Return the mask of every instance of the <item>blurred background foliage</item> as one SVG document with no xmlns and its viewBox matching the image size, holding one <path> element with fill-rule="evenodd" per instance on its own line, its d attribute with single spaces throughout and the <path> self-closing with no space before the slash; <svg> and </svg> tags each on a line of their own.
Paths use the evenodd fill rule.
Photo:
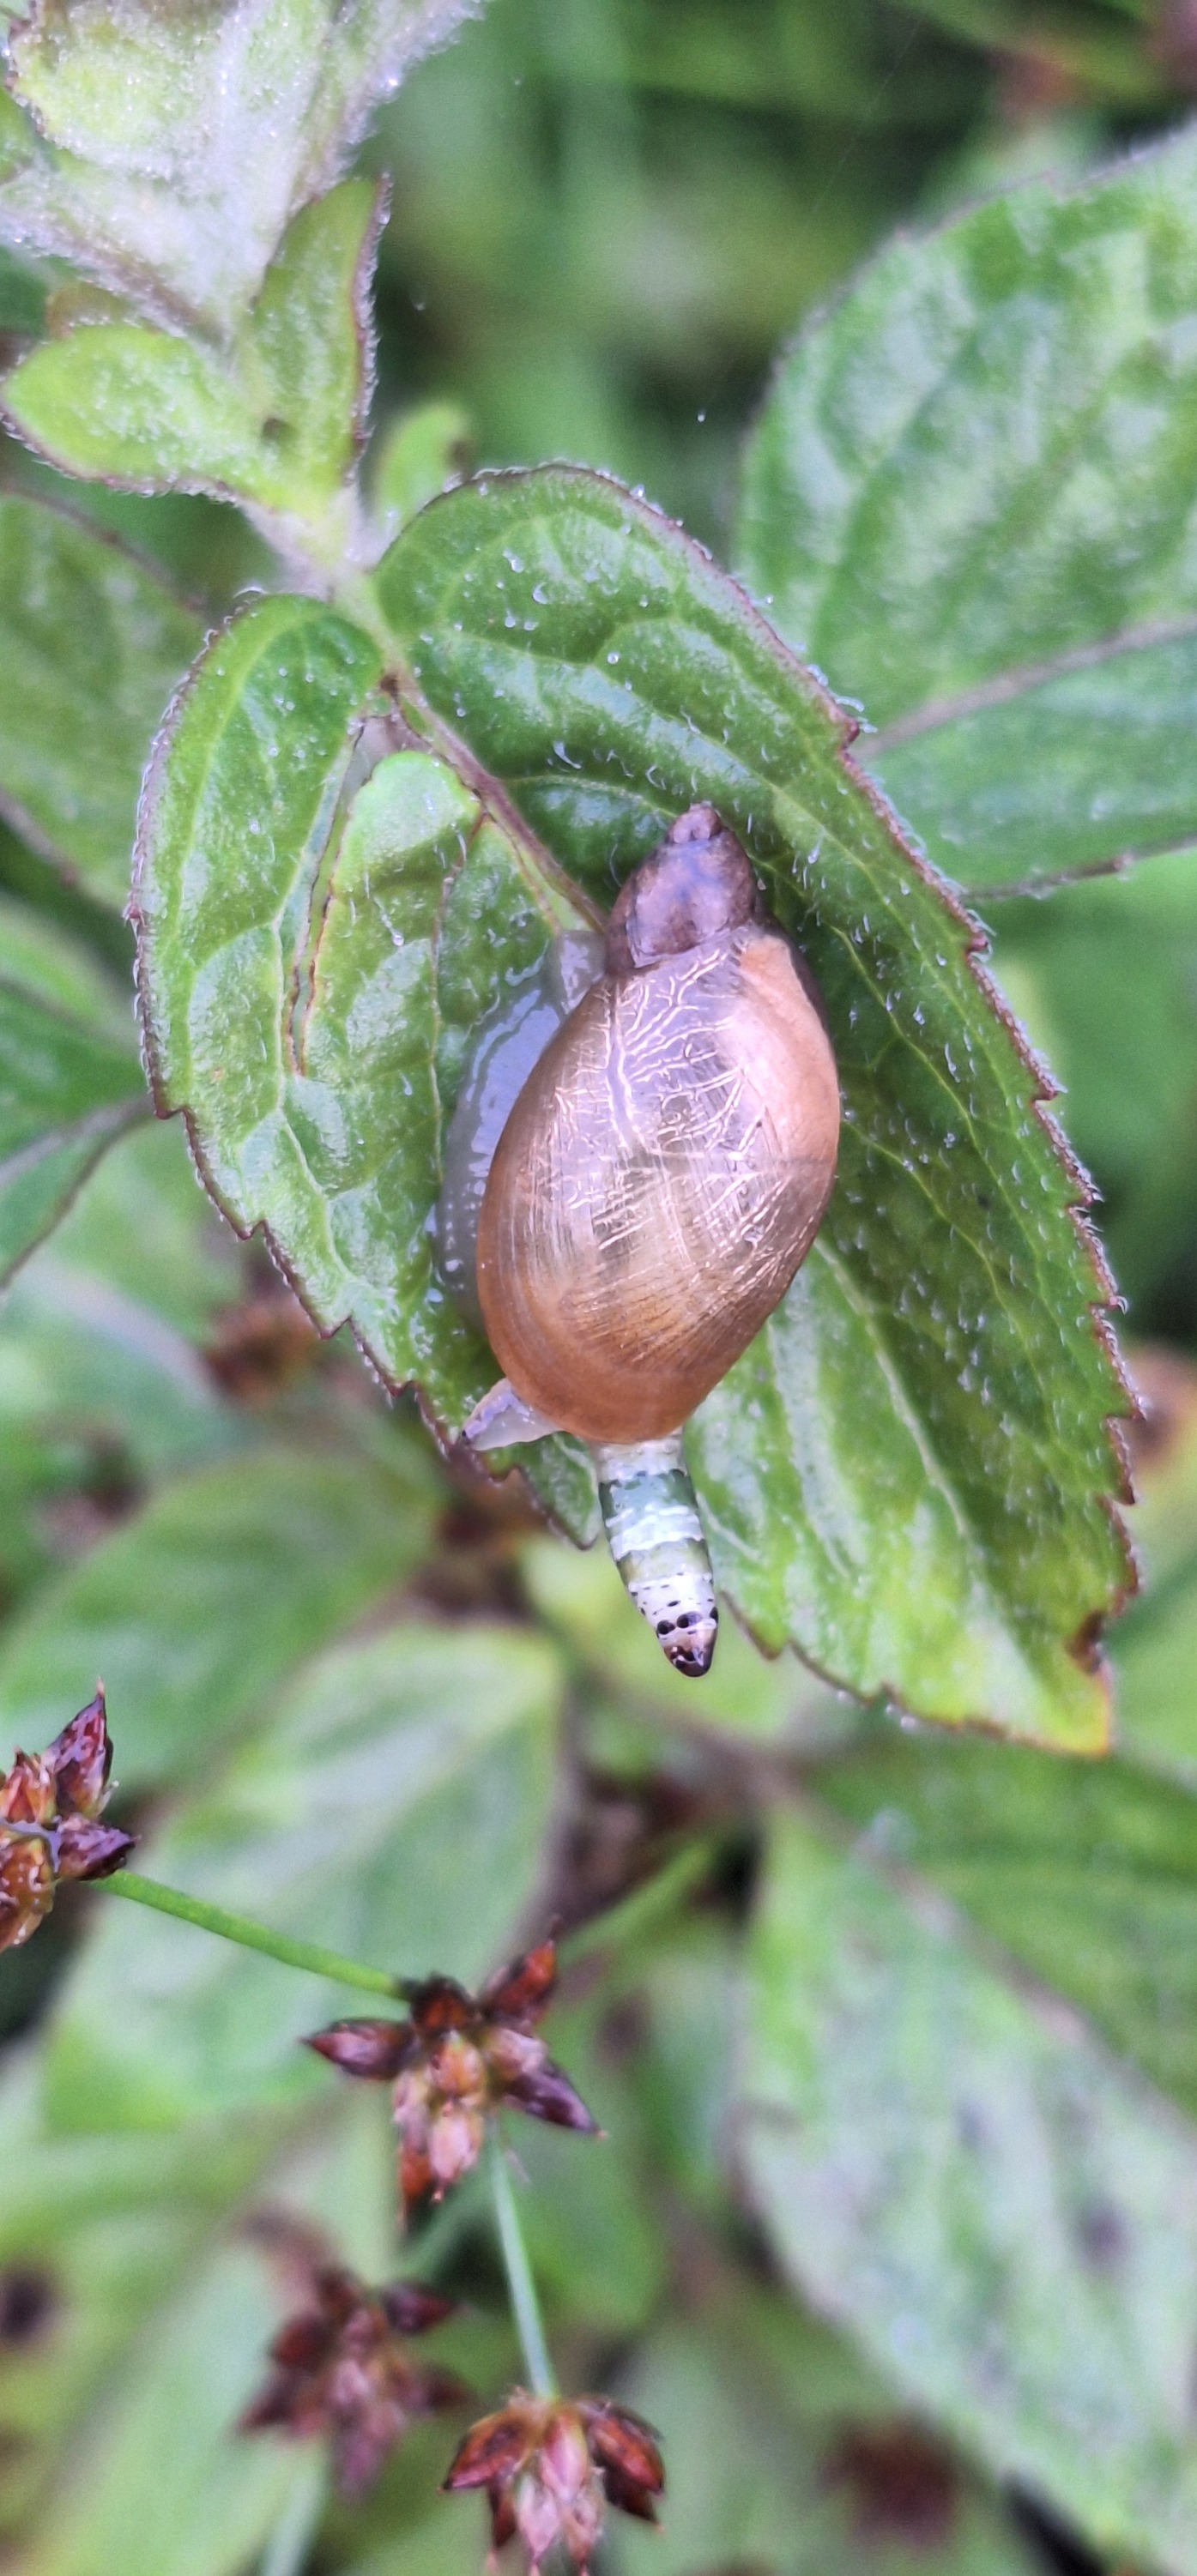
<svg viewBox="0 0 1197 2576">
<path fill-rule="evenodd" d="M 603 2150 L 530 2137 L 528 2222 L 564 2367 L 615 2385 L 664 2429 L 673 2495 L 665 2540 L 616 2543 L 626 2573 L 1003 2576 L 1124 2559 L 1192 2568 L 1192 2117 L 1197 2086 L 1197 902 L 1188 865 L 1171 861 L 994 910 L 998 973 L 1067 1084 L 1064 1123 L 1100 1182 L 1148 1415 L 1138 1436 L 1147 1591 L 1115 1636 L 1121 1754 L 1092 1774 L 1007 1748 L 926 1743 L 728 1634 L 698 1721 L 602 1564 L 545 1536 L 517 1496 L 449 1478 L 407 1407 L 387 1408 L 344 1336 L 322 1348 L 257 1248 L 236 1243 L 196 1189 L 180 1128 L 133 1124 L 0 1308 L 0 1722 L 39 1744 L 104 1674 L 118 1743 L 119 1819 L 146 1826 L 150 1867 L 304 1926 L 309 1763 L 338 1783 L 323 1936 L 368 1950 L 413 1941 L 435 1883 L 446 1965 L 473 1973 L 518 1929 L 533 1892 L 570 1922 L 624 1894 L 695 1825 L 717 1836 L 701 1897 L 656 1939 L 576 1970 L 553 2039 L 612 2134 Z M 1197 7 L 1176 0 L 496 0 L 386 108 L 362 158 L 394 183 L 381 257 L 377 467 L 384 499 L 407 508 L 452 464 L 566 457 L 616 470 L 728 557 L 735 458 L 779 343 L 888 234 L 1042 170 L 1073 174 L 1178 122 L 1197 93 Z M 279 2310 L 235 2223 L 248 2195 L 319 2214 L 369 2272 L 393 2264 L 382 2101 L 345 2103 L 290 2043 L 329 2003 L 116 1906 L 84 1943 L 107 1899 L 75 1891 L 0 1982 L 0 2527 L 28 2576 L 240 2576 L 286 2524 L 294 2461 L 226 2440 Z M 860 2106 L 834 2089 L 839 2004 L 876 2079 L 891 2166 L 941 2132 L 980 2157 L 992 2104 L 1018 2098 L 998 2163 L 1026 2187 L 1009 2232 L 1040 2302 L 1024 2328 L 1028 2370 L 995 2432 L 979 2404 L 906 2409 L 919 2292 L 878 2318 L 827 2281 L 853 2268 L 844 2236 L 791 2245 L 795 2134 L 860 2184 Z M 894 1996 L 859 1987 L 790 2039 L 807 2084 L 785 2133 L 742 2135 L 745 2047 L 766 2071 L 794 1996 L 817 1985 L 820 1925 L 785 1910 L 804 1861 L 763 1852 L 754 1819 L 796 1777 L 838 1831 L 932 1892 L 898 1922 L 844 1918 L 845 1959 L 905 1958 L 923 2096 L 904 2098 L 883 2049 Z M 126 534 L 210 616 L 272 566 L 231 509 L 66 484 L 5 441 L 0 476 Z M 421 2432 L 365 2512 L 325 2517 L 314 2569 L 455 2576 L 482 2555 L 472 2507 L 430 2498 L 449 2444 Z M 131 956 L 125 924 L 61 880 L 30 841 L 0 831 L 7 931 L 35 916 L 115 1008 Z M 484 2220 L 467 2193 L 418 2260 L 471 2302 L 441 2347 L 488 2394 L 515 2362 Z M 448 1763 L 379 1780 L 379 1716 L 402 1703 L 412 1736 L 487 1715 L 468 1796 Z M 60 280 L 4 259 L 0 330 L 19 349 Z M 954 2167 L 945 2186 L 976 2278 L 999 2260 Z M 396 418 L 435 400 L 434 462 L 386 440 Z M 945 1988 L 936 1947 L 949 1906 L 969 1924 L 960 1988 Z M 746 1923 L 760 1885 L 754 1974 L 771 2007 L 741 2029 Z M 1059 2100 L 1028 2075 L 1032 2024 L 1070 2074 Z M 780 2290 L 783 2274 L 859 2331 L 852 2343 Z M 965 2375 L 970 2320 L 936 2318 L 949 2361 Z M 885 2277 L 930 2219 L 902 2205 Z M 1061 2459 L 1026 2433 L 1042 2416 L 1069 2424 Z M 357 1889 L 357 1918 L 334 1928 L 341 1875 Z M 932 2037 L 965 2033 L 941 2084 Z M 483 1880 L 494 1906 L 453 1944 Z M 1061 2216 L 1058 2174 L 1081 2177 Z"/>
</svg>

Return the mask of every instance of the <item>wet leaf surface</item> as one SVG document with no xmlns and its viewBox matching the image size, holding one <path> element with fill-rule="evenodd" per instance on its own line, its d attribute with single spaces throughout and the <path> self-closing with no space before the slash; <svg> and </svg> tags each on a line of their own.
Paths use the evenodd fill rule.
<svg viewBox="0 0 1197 2576">
<path fill-rule="evenodd" d="M 353 789 L 351 725 L 371 703 L 379 656 L 360 632 L 312 602 L 273 599 L 243 613 L 202 660 L 148 782 L 139 883 L 143 996 L 160 1106 L 184 1109 L 208 1186 L 242 1232 L 260 1224 L 324 1330 L 347 1320 L 390 1386 L 416 1380 L 433 1415 L 456 1430 L 498 1372 L 484 1342 L 448 1297 L 435 1267 L 431 1220 L 441 1183 L 443 1139 L 474 1024 L 511 979 L 536 962 L 554 926 L 572 918 L 568 889 L 542 881 L 448 765 L 421 751 L 387 751 Z M 594 1482 L 574 1443 L 552 1443 L 532 1467 L 542 1494 L 580 1534 L 594 1534 Z"/>
<path fill-rule="evenodd" d="M 1190 747 L 1197 672 L 1197 585 L 1191 536 L 1197 481 L 1191 315 L 1197 279 L 1191 132 L 1070 189 L 1040 180 L 885 249 L 830 313 L 808 324 L 782 360 L 745 456 L 737 560 L 781 628 L 880 729 L 857 747 L 938 865 L 975 895 L 996 933 L 995 968 L 1066 1087 L 1065 1125 L 1111 1202 L 1107 1236 L 1118 1281 L 1135 1297 L 1174 1290 L 1194 1223 L 1192 1136 L 1197 1068 L 1191 957 L 1197 891 L 1197 793 Z M 1127 882 L 1058 892 L 1049 909 L 1007 905 L 1008 893 L 1130 863 Z"/>
<path fill-rule="evenodd" d="M 846 758 L 843 722 L 734 589 L 672 526 L 604 479 L 550 467 L 530 476 L 486 477 L 432 504 L 383 560 L 378 593 L 423 694 L 508 788 L 557 854 L 600 900 L 688 801 L 709 796 L 748 841 L 782 923 L 800 940 L 822 983 L 846 1100 L 839 1180 L 816 1254 L 771 1325 L 696 1418 L 689 1440 L 721 1580 L 761 1640 L 775 1649 L 789 1638 L 833 1677 L 949 1720 L 978 1715 L 1012 1732 L 1091 1746 L 1104 1734 L 1100 1681 L 1068 1652 L 1087 1615 L 1116 1596 L 1120 1551 L 1101 1498 L 1113 1484 L 1103 1417 L 1121 1403 L 1107 1352 L 1091 1325 L 1096 1276 L 1066 1211 L 1078 1192 L 1042 1127 L 1035 1085 L 969 956 L 970 935 L 904 847 Z"/>
</svg>

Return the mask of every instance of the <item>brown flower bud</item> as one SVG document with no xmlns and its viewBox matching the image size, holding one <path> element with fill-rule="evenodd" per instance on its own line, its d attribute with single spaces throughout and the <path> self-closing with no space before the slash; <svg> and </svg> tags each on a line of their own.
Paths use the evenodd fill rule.
<svg viewBox="0 0 1197 2576">
<path fill-rule="evenodd" d="M 411 2016 L 403 2024 L 374 2019 L 341 2021 L 314 2035 L 307 2043 L 346 2073 L 372 2080 L 394 2080 L 394 2116 L 400 2139 L 400 2185 L 405 2202 L 441 2196 L 478 2160 L 488 2117 L 505 2105 L 554 2124 L 597 2135 L 597 2124 L 532 2027 L 549 2003 L 556 1977 L 556 1946 L 549 1940 L 497 1973 L 474 1997 L 449 1977 L 435 1977 L 406 1987 Z"/>
<path fill-rule="evenodd" d="M 459 2447 L 444 2482 L 445 2490 L 484 2489 L 490 2510 L 493 2552 L 518 2533 L 527 2552 L 531 2576 L 554 2545 L 560 2542 L 577 2569 L 584 2571 L 602 2530 L 606 2503 L 651 2523 L 656 2520 L 655 2501 L 664 2488 L 664 2473 L 656 2438 L 642 2418 L 603 2399 L 585 2398 L 575 2402 L 536 2399 L 516 2390 L 505 2408 L 476 2422 Z"/>
<path fill-rule="evenodd" d="M 52 1908 L 56 1888 L 63 1880 L 101 1878 L 121 1867 L 134 1847 L 134 1837 L 96 1821 L 106 1802 L 112 1755 L 102 1690 L 38 1757 L 17 1751 L 9 1771 L 0 1780 L 0 1949 L 25 1943 Z"/>
<path fill-rule="evenodd" d="M 352 2272 L 334 2263 L 311 2261 L 304 2305 L 284 2323 L 269 2347 L 270 2375 L 239 2421 L 241 2432 L 277 2430 L 296 2439 L 328 2437 L 338 2491 L 351 2498 L 367 2489 L 414 2419 L 466 2401 L 469 2392 L 453 2374 L 416 2364 L 403 2339 L 444 2321 L 454 2304 L 420 2283 L 402 2281 L 369 2290 Z M 292 2275 L 303 2260 L 303 2234 L 296 2228 L 290 2245 L 271 2244 L 271 2251 L 289 2256 Z"/>
</svg>

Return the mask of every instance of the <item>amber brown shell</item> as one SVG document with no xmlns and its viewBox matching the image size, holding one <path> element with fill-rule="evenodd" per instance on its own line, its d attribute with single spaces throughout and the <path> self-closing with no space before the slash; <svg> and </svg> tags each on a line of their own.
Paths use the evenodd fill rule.
<svg viewBox="0 0 1197 2576">
<path fill-rule="evenodd" d="M 603 974 L 552 1039 L 516 1100 L 495 1153 L 483 1199 L 478 1240 L 478 1289 L 489 1340 L 513 1388 L 528 1404 L 588 1442 L 624 1444 L 664 1436 L 680 1426 L 738 1358 L 787 1290 L 818 1229 L 834 1180 L 840 1097 L 831 1044 L 784 936 L 754 919 L 742 921 L 631 972 Z"/>
</svg>

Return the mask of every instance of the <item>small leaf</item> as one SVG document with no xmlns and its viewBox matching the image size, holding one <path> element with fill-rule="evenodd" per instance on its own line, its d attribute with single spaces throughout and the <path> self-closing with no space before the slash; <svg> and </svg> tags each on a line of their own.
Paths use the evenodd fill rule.
<svg viewBox="0 0 1197 2576">
<path fill-rule="evenodd" d="M 353 178 L 301 212 L 292 223 L 254 309 L 247 362 L 258 361 L 267 380 L 270 406 L 266 424 L 294 508 L 301 494 L 330 495 L 350 476 L 363 438 L 372 380 L 372 339 L 369 294 L 378 237 L 386 212 L 386 188 Z"/>
<path fill-rule="evenodd" d="M 386 193 L 365 180 L 349 180 L 294 219 L 250 313 L 229 352 L 124 318 L 88 311 L 28 354 L 5 381 L 5 404 L 19 434 L 64 471 L 139 491 L 180 491 L 239 497 L 283 543 L 290 520 L 323 526 L 341 501 L 341 546 L 349 544 L 351 503 L 346 489 L 363 435 L 373 370 L 368 291 Z"/>
<path fill-rule="evenodd" d="M 204 656 L 161 742 L 145 788 L 138 892 L 143 1006 L 161 1109 L 184 1108 L 209 1187 L 242 1232 L 261 1224 L 324 1330 L 348 1320 L 389 1385 L 417 1380 L 434 1415 L 457 1429 L 497 1372 L 480 1336 L 448 1300 L 435 1272 L 429 1220 L 441 1186 L 441 1141 L 473 1025 L 511 977 L 536 962 L 554 925 L 573 917 L 567 891 L 542 879 L 446 764 L 422 752 L 386 752 L 352 793 L 350 720 L 369 704 L 379 662 L 366 638 L 312 601 L 273 599 L 247 610 Z M 573 1443 L 551 1443 L 535 1471 L 552 1506 L 593 1535 L 594 1484 Z"/>
<path fill-rule="evenodd" d="M 36 918 L 6 906 L 0 928 L 12 924 L 0 968 L 0 1282 L 7 1278 L 57 1220 L 106 1147 L 145 1112 L 144 1082 L 131 1040 L 114 1020 L 113 998 L 98 964 L 93 967 L 89 995 L 82 960 L 69 964 L 69 948 L 36 937 Z"/>
<path fill-rule="evenodd" d="M 409 1623 L 329 1654 L 301 1675 L 266 1728 L 158 1839 L 141 1846 L 145 1872 L 282 1930 L 402 1974 L 444 1969 L 471 1982 L 511 1945 L 542 1868 L 542 1843 L 554 1790 L 554 1734 L 561 1679 L 552 1652 L 535 1636 L 478 1624 L 455 1631 Z M 162 2125 L 266 2101 L 318 2097 L 333 2078 L 298 2041 L 361 1997 L 177 1922 L 113 1905 L 62 2002 L 49 2072 L 55 2118 L 68 2127 L 81 2118 L 100 2127 Z"/>
<path fill-rule="evenodd" d="M 210 11 L 177 13 L 146 0 L 37 0 L 10 37 L 11 89 L 38 122 L 41 145 L 16 123 L 10 159 L 0 165 L 0 237 L 66 259 L 168 328 L 197 324 L 208 337 L 231 339 L 252 302 L 290 218 L 333 183 L 363 132 L 375 101 L 395 87 L 410 63 L 469 14 L 469 0 L 247 0 Z"/>
<path fill-rule="evenodd" d="M 503 781 L 582 881 L 600 897 L 693 798 L 711 798 L 748 843 L 781 921 L 803 944 L 827 1001 L 846 1107 L 838 1184 L 815 1254 L 773 1322 L 695 1419 L 689 1441 L 720 1580 L 766 1647 L 792 1640 L 831 1677 L 946 1720 L 982 1716 L 1007 1731 L 1092 1748 L 1107 1722 L 1086 1621 L 1118 1601 L 1125 1563 L 1106 1510 L 1116 1480 L 1104 1418 L 1125 1404 L 1107 1347 L 1092 1331 L 1101 1277 L 1069 1214 L 1082 1188 L 1044 1127 L 1041 1086 L 1004 1026 L 976 957 L 977 937 L 906 847 L 847 756 L 845 723 L 732 585 L 668 523 L 605 479 L 553 467 L 531 475 L 484 477 L 432 504 L 396 542 L 377 573 L 379 596 L 424 695 Z"/>
<path fill-rule="evenodd" d="M 467 467 L 471 442 L 469 416 L 454 402 L 432 402 L 399 417 L 382 437 L 372 478 L 373 505 L 383 531 L 389 539 L 430 500 L 461 478 Z"/>
<path fill-rule="evenodd" d="M 741 2107 L 743 2150 L 754 2199 L 783 2268 L 820 2311 L 850 2328 L 901 2392 L 1000 2475 L 1040 2495 L 1103 2553 L 1125 2553 L 1191 2576 L 1197 2460 L 1188 2396 L 1197 2283 L 1197 2132 L 1060 2011 L 975 1954 L 939 1900 L 891 1887 L 861 1859 L 844 1857 L 806 1823 L 783 1817 L 774 1828 L 753 1945 L 749 2041 Z"/>
<path fill-rule="evenodd" d="M 44 329 L 46 305 L 46 287 L 43 279 L 33 267 L 9 254 L 0 252 L 0 333 L 18 337 L 38 335 Z"/>
<path fill-rule="evenodd" d="M 111 1702 L 118 1784 L 124 1789 L 205 1772 L 217 1743 L 244 1722 L 276 1683 L 308 1653 L 414 1569 L 429 1542 L 429 1493 L 417 1458 L 398 1453 L 394 1471 L 359 1456 L 339 1459 L 297 1449 L 239 1458 L 176 1481 L 48 1590 L 5 1633 L 0 1659 L 0 1725 L 7 1744 L 42 1742 L 101 1673 Z"/>
<path fill-rule="evenodd" d="M 37 346 L 4 380 L 4 405 L 15 431 L 63 472 L 135 489 L 245 494 L 266 504 L 279 498 L 279 477 L 261 438 L 262 413 L 239 378 L 210 351 L 190 341 L 136 322 L 87 322 Z"/>
<path fill-rule="evenodd" d="M 0 705 L 0 812 L 26 840 L 82 883 L 90 895 L 119 909 L 127 898 L 138 788 L 152 739 L 173 689 L 198 648 L 203 629 L 197 615 L 177 601 L 149 569 L 114 542 L 42 501 L 12 493 L 0 496 L 0 647 L 7 675 Z"/>
<path fill-rule="evenodd" d="M 1197 288 L 1196 143 L 1190 131 L 1069 191 L 1039 180 L 968 212 L 926 237 L 902 237 L 885 249 L 829 314 L 810 321 L 782 361 L 745 459 L 737 557 L 783 632 L 882 727 L 861 753 L 951 876 L 987 889 L 1194 841 L 1197 807 L 1184 751 L 1195 689 L 1197 597 L 1190 533 L 1197 480 L 1192 424 L 1197 368 L 1189 324 Z"/>
</svg>

